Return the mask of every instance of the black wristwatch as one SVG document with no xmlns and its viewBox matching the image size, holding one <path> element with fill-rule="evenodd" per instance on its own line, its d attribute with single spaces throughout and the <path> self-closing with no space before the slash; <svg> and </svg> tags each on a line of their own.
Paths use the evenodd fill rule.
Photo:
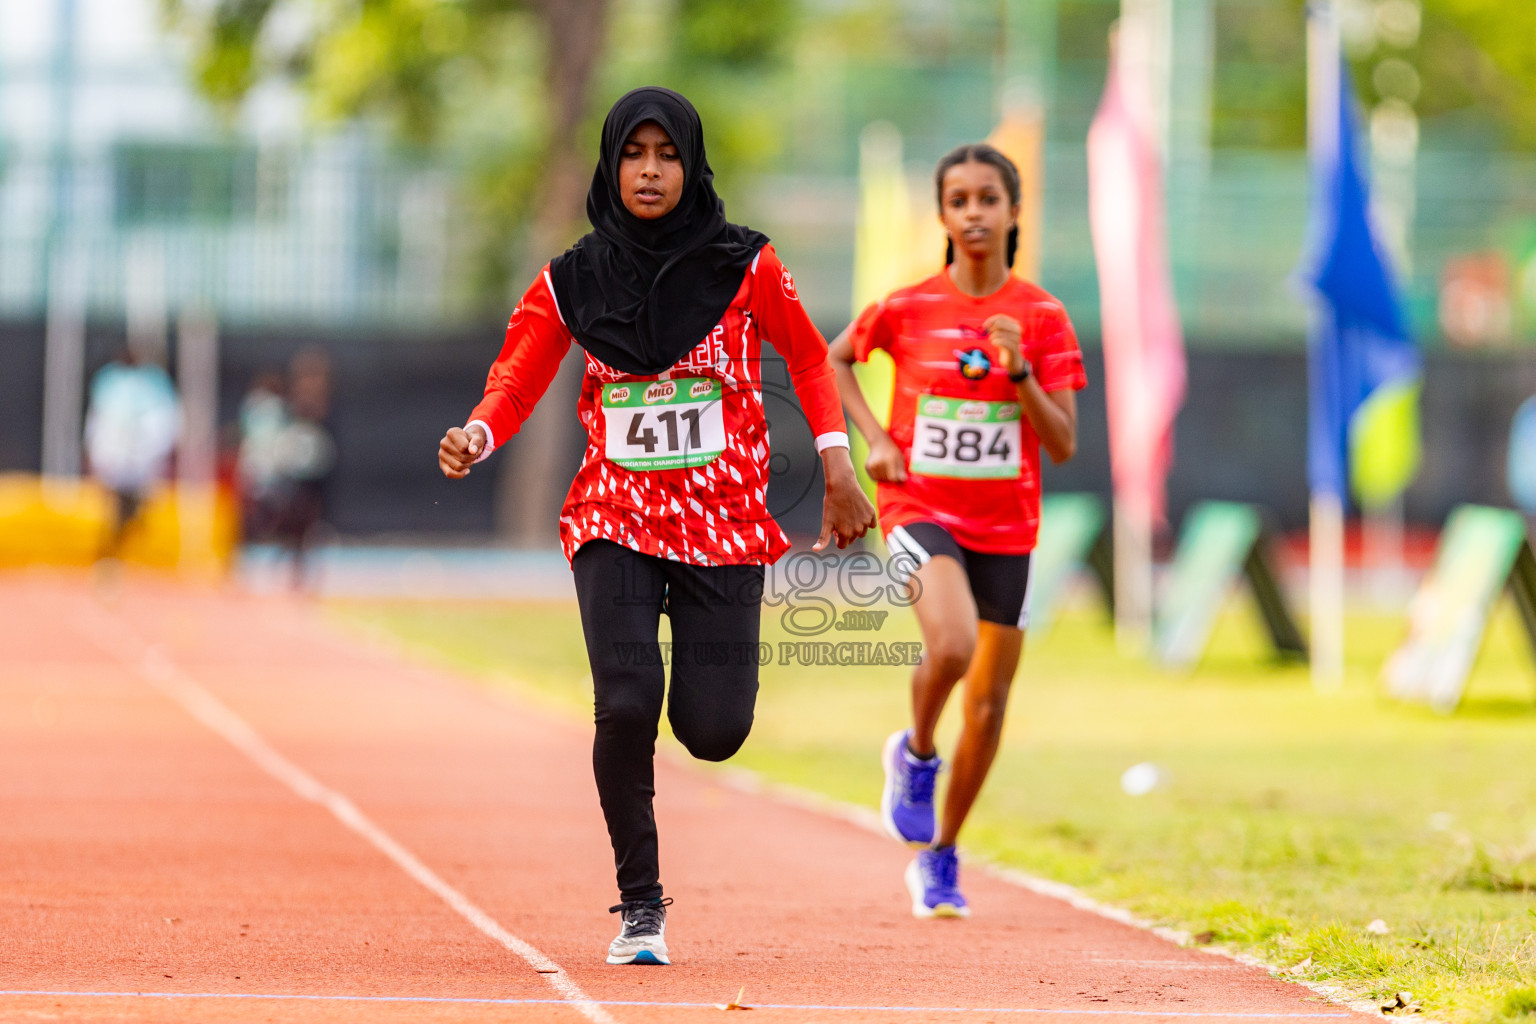
<svg viewBox="0 0 1536 1024">
<path fill-rule="evenodd" d="M 1008 379 L 1015 384 L 1021 383 L 1029 378 L 1032 373 L 1032 367 L 1028 360 L 1023 360 L 1023 369 L 1016 374 L 1012 373 L 1008 373 Z"/>
</svg>

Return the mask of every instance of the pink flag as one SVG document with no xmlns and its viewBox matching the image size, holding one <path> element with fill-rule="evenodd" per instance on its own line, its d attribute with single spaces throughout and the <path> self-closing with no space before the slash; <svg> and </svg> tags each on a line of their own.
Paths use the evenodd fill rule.
<svg viewBox="0 0 1536 1024">
<path fill-rule="evenodd" d="M 1160 160 L 1145 107 L 1125 90 L 1123 77 L 1112 58 L 1106 86 L 1087 138 L 1090 219 L 1101 293 L 1101 319 L 1112 478 L 1115 494 L 1149 511 L 1158 523 L 1165 520 L 1166 478 L 1172 464 L 1173 423 L 1184 398 L 1186 379 L 1184 347 L 1167 258 Z"/>
</svg>

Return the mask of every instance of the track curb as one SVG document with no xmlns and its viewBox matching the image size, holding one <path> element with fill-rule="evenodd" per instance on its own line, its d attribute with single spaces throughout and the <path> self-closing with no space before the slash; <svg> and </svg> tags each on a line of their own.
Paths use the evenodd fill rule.
<svg viewBox="0 0 1536 1024">
<path fill-rule="evenodd" d="M 1196 943 L 1188 931 L 1171 928 L 1141 917 L 1128 910 L 1099 901 L 1068 884 L 1047 879 L 973 855 L 962 855 L 963 860 L 1003 882 L 1067 904 L 1073 908 L 1148 932 L 1176 946 L 1189 949 L 1267 971 L 1273 978 L 1301 985 L 1333 1004 L 1380 1019 L 1388 1019 L 1377 1003 L 1339 985 L 1292 976 L 1287 969 L 1231 947 Z M 770 780 L 747 768 L 732 767 L 708 773 L 730 788 L 843 821 L 882 837 L 888 836 L 875 809 L 841 801 L 792 785 Z M 675 766 L 698 772 L 697 767 L 658 749 L 658 757 L 666 757 Z M 1447 1024 L 1436 1018 L 1415 1014 L 1411 1017 L 1420 1024 Z"/>
</svg>

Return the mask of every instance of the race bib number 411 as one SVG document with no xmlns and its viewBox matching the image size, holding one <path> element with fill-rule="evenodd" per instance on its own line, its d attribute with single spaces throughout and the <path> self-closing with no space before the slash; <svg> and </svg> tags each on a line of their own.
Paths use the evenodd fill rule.
<svg viewBox="0 0 1536 1024">
<path fill-rule="evenodd" d="M 602 387 L 602 405 L 606 426 L 606 459 L 626 469 L 641 471 L 703 466 L 717 458 L 726 447 L 721 382 L 710 378 L 681 379 L 610 384 Z"/>
<path fill-rule="evenodd" d="M 1021 409 L 1017 402 L 978 401 L 923 394 L 917 401 L 913 439 L 909 462 L 910 472 L 930 476 L 975 479 L 1014 479 L 1020 475 Z"/>
</svg>

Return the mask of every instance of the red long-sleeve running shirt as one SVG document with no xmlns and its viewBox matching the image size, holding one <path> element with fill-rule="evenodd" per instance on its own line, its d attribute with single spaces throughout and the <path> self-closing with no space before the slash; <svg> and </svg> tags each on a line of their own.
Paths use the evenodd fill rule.
<svg viewBox="0 0 1536 1024">
<path fill-rule="evenodd" d="M 760 349 L 765 339 L 786 359 L 794 390 L 814 435 L 817 451 L 849 443 L 827 345 L 798 300 L 792 277 L 770 245 L 763 248 L 744 276 L 741 287 L 715 329 L 665 373 L 645 376 L 626 375 L 587 354 L 577 411 L 589 441 L 559 517 L 562 548 L 569 561 L 586 540 L 607 539 L 639 552 L 694 565 L 772 564 L 790 544 L 766 506 L 770 453 Z M 564 322 L 546 265 L 512 314 L 503 347 L 488 375 L 484 397 L 469 417 L 486 431 L 488 443 L 482 458 L 518 431 L 548 387 L 574 339 Z"/>
</svg>

